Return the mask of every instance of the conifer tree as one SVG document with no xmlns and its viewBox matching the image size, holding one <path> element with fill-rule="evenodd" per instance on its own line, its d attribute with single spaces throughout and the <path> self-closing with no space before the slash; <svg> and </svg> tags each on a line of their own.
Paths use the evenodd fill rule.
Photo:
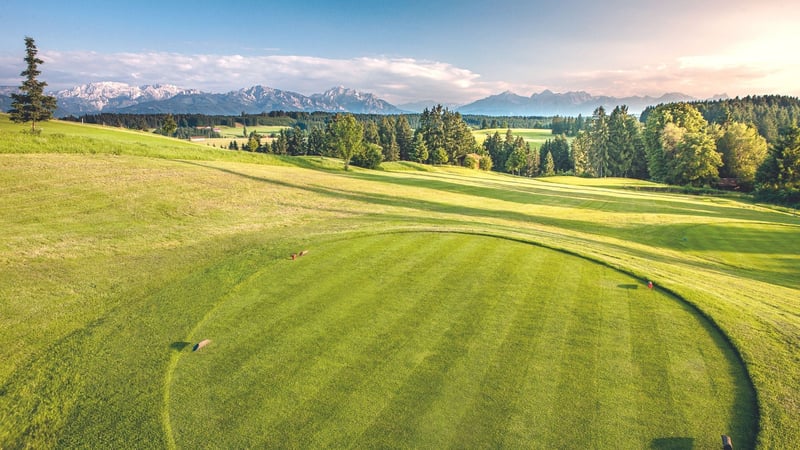
<svg viewBox="0 0 800 450">
<path fill-rule="evenodd" d="M 548 151 L 546 155 L 544 165 L 542 171 L 544 176 L 551 176 L 555 175 L 555 164 L 553 158 L 552 153 Z"/>
<path fill-rule="evenodd" d="M 33 39 L 25 36 L 26 56 L 27 69 L 19 74 L 25 78 L 20 88 L 20 94 L 12 94 L 12 108 L 9 112 L 11 120 L 18 123 L 24 123 L 30 121 L 32 125 L 31 132 L 36 133 L 36 122 L 49 120 L 56 108 L 56 97 L 44 95 L 44 88 L 48 83 L 36 79 L 41 73 L 37 66 L 44 62 L 36 56 L 38 52 Z"/>
<path fill-rule="evenodd" d="M 162 125 L 161 130 L 163 135 L 168 136 L 173 136 L 176 131 L 178 127 L 176 123 L 172 114 L 168 114 L 165 119 Z"/>
<path fill-rule="evenodd" d="M 429 151 L 426 144 L 422 133 L 416 133 L 414 136 L 412 150 L 409 156 L 409 160 L 421 163 L 425 163 L 429 158 Z"/>
<path fill-rule="evenodd" d="M 407 119 L 404 115 L 400 115 L 396 121 L 395 126 L 396 130 L 395 134 L 399 152 L 399 156 L 401 160 L 410 160 L 410 154 L 412 153 L 414 144 L 414 132 L 411 128 Z"/>
</svg>

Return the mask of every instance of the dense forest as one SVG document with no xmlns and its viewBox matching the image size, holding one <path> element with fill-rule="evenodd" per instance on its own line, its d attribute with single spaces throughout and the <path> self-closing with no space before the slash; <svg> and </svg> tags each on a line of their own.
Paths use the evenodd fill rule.
<svg viewBox="0 0 800 450">
<path fill-rule="evenodd" d="M 637 118 L 623 105 L 617 106 L 609 113 L 600 106 L 591 117 L 508 117 L 464 116 L 438 105 L 419 114 L 389 116 L 383 115 L 315 113 L 279 111 L 242 116 L 95 114 L 70 119 L 84 122 L 151 130 L 180 138 L 203 127 L 208 136 L 214 136 L 213 125 L 236 126 L 278 125 L 288 127 L 269 139 L 252 131 L 243 146 L 232 140 L 229 149 L 290 155 L 321 155 L 343 157 L 346 163 L 375 169 L 384 161 L 413 161 L 430 164 L 452 164 L 527 176 L 563 174 L 592 177 L 629 177 L 698 188 L 724 188 L 756 193 L 760 199 L 795 205 L 800 202 L 800 99 L 780 96 L 761 96 L 702 102 L 664 104 L 648 108 Z M 513 133 L 513 128 L 551 128 L 554 137 L 537 148 Z M 470 130 L 505 128 L 507 133 L 495 132 L 479 146 Z"/>
<path fill-rule="evenodd" d="M 756 127 L 760 135 L 766 139 L 768 143 L 775 143 L 779 137 L 781 129 L 797 125 L 800 121 L 800 99 L 793 97 L 773 95 L 751 96 L 730 99 L 701 101 L 690 103 L 703 117 L 709 124 L 717 124 L 723 126 L 732 122 L 744 123 Z M 645 123 L 649 115 L 662 105 L 652 107 L 648 107 L 641 113 L 641 122 Z"/>
</svg>

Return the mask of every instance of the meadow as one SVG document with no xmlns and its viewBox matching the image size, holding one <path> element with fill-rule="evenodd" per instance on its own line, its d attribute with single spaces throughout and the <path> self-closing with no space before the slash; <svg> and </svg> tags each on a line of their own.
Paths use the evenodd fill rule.
<svg viewBox="0 0 800 450">
<path fill-rule="evenodd" d="M 796 213 L 730 198 L 689 196 L 627 189 L 645 183 L 631 180 L 531 179 L 453 168 L 389 162 L 382 171 L 344 170 L 339 160 L 314 157 L 286 157 L 219 150 L 143 133 L 49 121 L 42 136 L 30 136 L 0 115 L 0 424 L 0 447 L 408 447 L 717 448 L 721 434 L 731 435 L 737 448 L 789 448 L 800 439 L 800 350 L 800 220 Z M 211 338 L 211 345 L 192 353 L 193 344 Z M 309 253 L 294 260 L 289 256 L 303 249 Z"/>
<path fill-rule="evenodd" d="M 291 128 L 286 126 L 272 126 L 260 125 L 258 126 L 248 126 L 247 129 L 248 134 L 251 132 L 255 132 L 264 136 L 268 136 L 273 133 L 275 134 L 279 133 L 283 129 Z M 238 123 L 236 127 L 218 126 L 221 135 L 225 138 L 235 138 L 244 137 L 243 135 L 244 127 Z"/>
<path fill-rule="evenodd" d="M 555 137 L 549 129 L 523 128 L 514 128 L 512 130 L 514 137 L 522 136 L 525 141 L 531 144 L 531 148 L 534 149 L 538 148 L 548 140 L 553 140 Z M 489 129 L 473 130 L 473 135 L 479 145 L 489 136 L 493 135 L 497 131 L 504 140 L 508 129 L 502 128 L 498 128 L 496 129 Z M 572 137 L 567 139 L 571 141 Z"/>
</svg>

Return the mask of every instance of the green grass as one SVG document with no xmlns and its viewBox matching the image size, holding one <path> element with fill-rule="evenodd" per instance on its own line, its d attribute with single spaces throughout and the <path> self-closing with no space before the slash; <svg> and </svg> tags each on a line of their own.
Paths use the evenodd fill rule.
<svg viewBox="0 0 800 450">
<path fill-rule="evenodd" d="M 512 132 L 515 137 L 522 136 L 525 141 L 531 144 L 531 148 L 538 148 L 548 140 L 553 140 L 555 137 L 550 129 L 512 129 Z M 493 129 L 473 130 L 472 132 L 480 146 L 487 137 L 493 135 L 497 131 L 504 140 L 508 129 L 499 128 L 497 129 Z M 567 139 L 571 141 L 572 137 Z"/>
<path fill-rule="evenodd" d="M 755 441 L 754 397 L 737 358 L 716 330 L 685 305 L 658 291 L 649 291 L 642 281 L 594 263 L 554 251 L 490 237 L 459 234 L 404 233 L 323 242 L 297 261 L 267 258 L 219 298 L 204 300 L 215 305 L 188 335 L 186 343 L 212 338 L 212 345 L 194 354 L 187 347 L 174 357 L 166 406 L 177 447 L 195 448 L 212 441 L 223 447 L 393 447 L 558 447 L 647 448 L 656 440 L 689 437 L 699 447 L 711 447 L 718 442 L 717 430 L 733 430 L 740 446 Z M 472 271 L 478 265 L 496 270 Z"/>
<path fill-rule="evenodd" d="M 525 446 L 581 446 L 590 441 L 607 448 L 699 448 L 718 446 L 719 434 L 732 434 L 737 447 L 788 448 L 800 440 L 800 363 L 797 345 L 800 340 L 800 220 L 796 214 L 724 198 L 619 189 L 629 181 L 565 178 L 542 181 L 460 169 L 394 164 L 381 171 L 341 171 L 341 161 L 317 158 L 282 158 L 219 150 L 142 133 L 49 121 L 42 136 L 32 137 L 0 115 L 0 439 L 0 447 L 191 447 L 205 436 L 205 445 L 236 446 L 290 445 Z M 205 336 L 214 340 L 208 348 L 192 354 L 187 347 Z M 295 262 L 286 257 L 302 248 L 312 252 Z M 554 409 L 553 394 L 575 407 Z M 652 292 L 641 286 L 644 279 L 654 279 L 659 290 Z"/>
<path fill-rule="evenodd" d="M 278 133 L 283 129 L 292 128 L 285 126 L 248 126 L 247 129 L 248 134 L 251 132 L 255 132 L 262 135 L 267 136 L 273 133 Z M 219 126 L 220 134 L 225 138 L 236 138 L 243 137 L 243 127 L 239 126 L 235 127 Z"/>
</svg>

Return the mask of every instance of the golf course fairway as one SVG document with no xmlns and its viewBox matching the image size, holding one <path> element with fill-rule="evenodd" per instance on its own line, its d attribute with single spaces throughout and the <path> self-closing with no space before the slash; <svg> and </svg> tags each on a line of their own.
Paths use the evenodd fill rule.
<svg viewBox="0 0 800 450">
<path fill-rule="evenodd" d="M 182 343 L 176 343 L 165 379 L 163 422 L 169 445 L 180 448 L 319 447 L 514 448 L 716 448 L 721 434 L 730 434 L 741 448 L 753 447 L 757 430 L 756 397 L 738 356 L 721 334 L 690 306 L 655 287 L 593 261 L 522 242 L 469 233 L 384 233 L 321 241 L 295 260 L 248 253 L 242 255 L 256 261 L 231 289 L 203 301 L 209 308 Z M 174 292 L 204 292 L 203 285 L 169 287 Z M 191 344 L 210 338 L 210 345 L 193 352 Z M 219 277 L 206 273 L 203 281 L 213 284 Z"/>
</svg>

